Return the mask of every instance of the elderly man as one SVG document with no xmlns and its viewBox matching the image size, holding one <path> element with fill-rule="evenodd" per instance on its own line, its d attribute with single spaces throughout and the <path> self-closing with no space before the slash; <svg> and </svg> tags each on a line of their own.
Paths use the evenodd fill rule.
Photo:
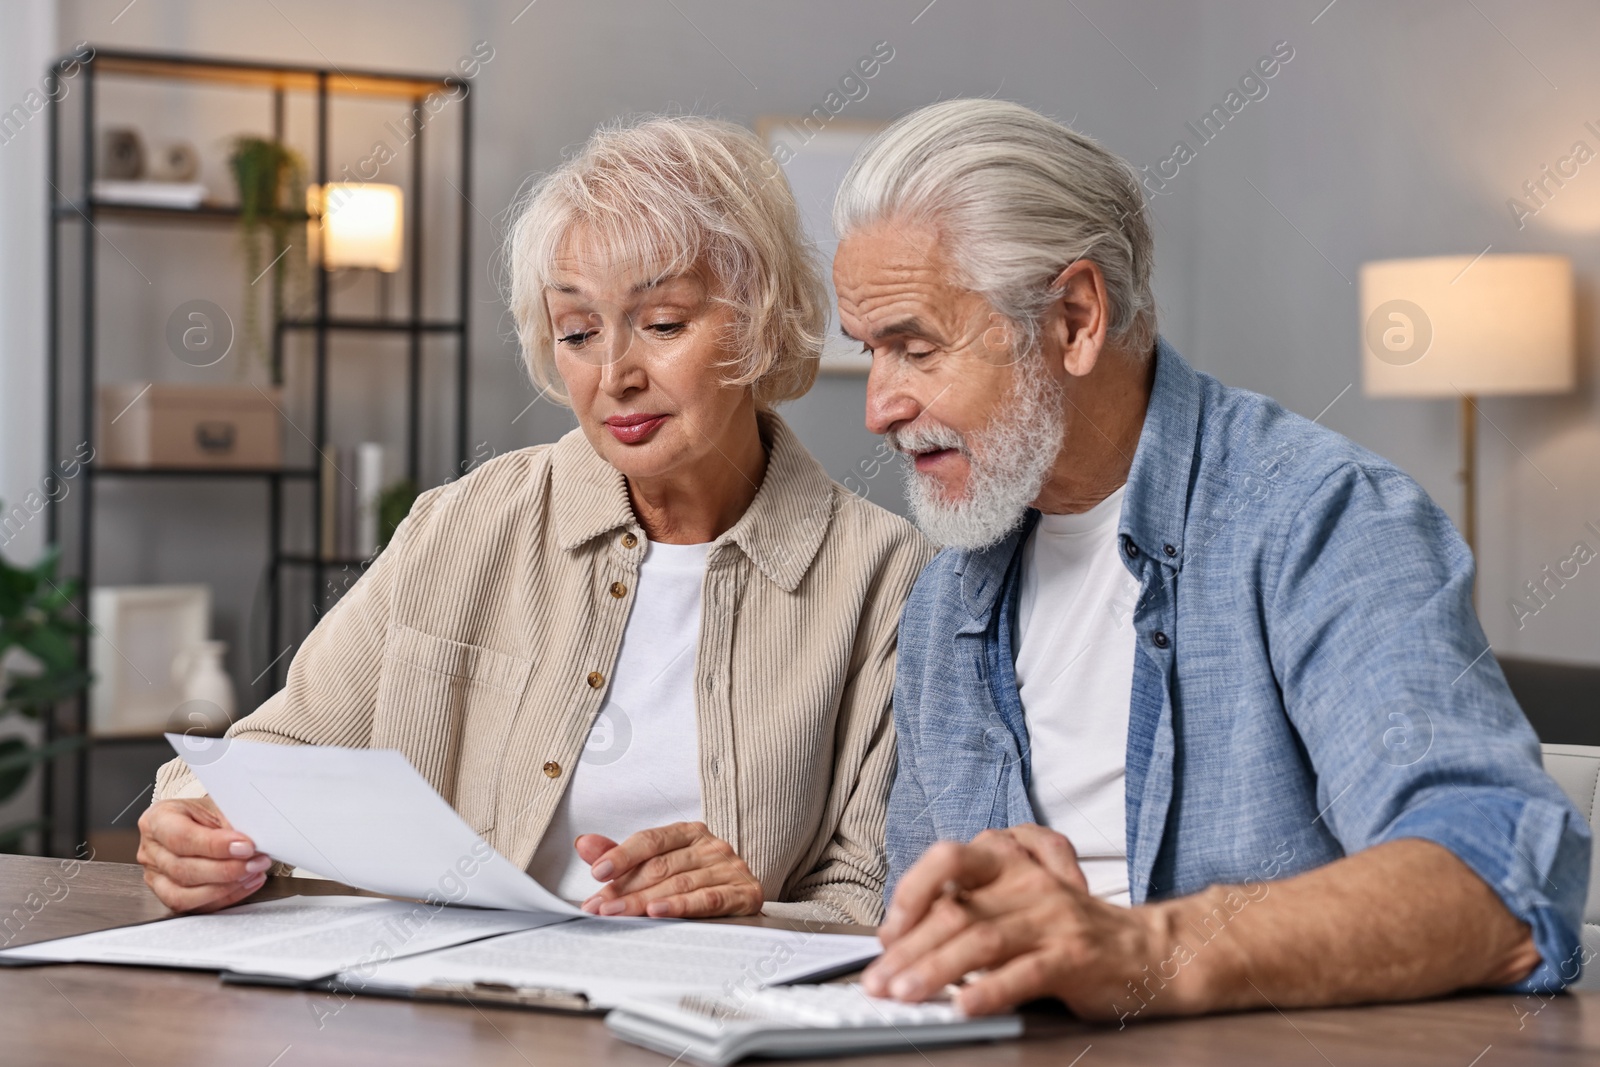
<svg viewBox="0 0 1600 1067">
<path fill-rule="evenodd" d="M 1552 991 L 1578 976 L 1589 829 L 1541 767 L 1537 742 L 1508 689 L 1472 609 L 1473 560 L 1442 511 L 1395 466 L 1269 401 L 1199 374 L 1155 332 L 1151 235 L 1134 171 L 1092 141 L 1019 105 L 958 99 L 919 110 L 877 137 L 852 167 L 834 211 L 841 242 L 833 269 L 843 330 L 872 354 L 866 422 L 909 458 L 908 491 L 918 524 L 947 548 L 920 578 L 902 618 L 894 708 L 901 755 L 889 813 L 890 907 L 880 933 L 887 950 L 864 977 L 869 991 L 916 1001 L 968 976 L 958 998 L 968 1012 L 993 1012 L 1036 997 L 1057 997 L 1081 1015 L 1105 1019 L 1414 998 L 1470 987 Z"/>
</svg>

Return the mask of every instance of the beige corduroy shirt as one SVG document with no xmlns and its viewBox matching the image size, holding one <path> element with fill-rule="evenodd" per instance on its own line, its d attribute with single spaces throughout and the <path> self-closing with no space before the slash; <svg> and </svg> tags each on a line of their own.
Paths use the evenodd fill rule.
<svg viewBox="0 0 1600 1067">
<path fill-rule="evenodd" d="M 229 729 L 229 736 L 252 741 L 398 749 L 486 840 L 518 866 L 527 867 L 576 768 L 617 660 L 646 538 L 630 506 L 625 480 L 574 430 L 557 442 L 500 456 L 454 483 L 424 493 L 375 564 L 312 631 L 291 662 L 286 687 Z M 705 824 L 734 847 L 761 884 L 769 913 L 868 923 L 879 921 L 885 876 L 884 823 L 896 754 L 890 710 L 897 629 L 902 604 L 933 551 L 909 523 L 832 483 L 779 417 L 761 417 L 769 458 L 762 484 L 748 511 L 708 551 L 695 670 L 699 777 Z M 154 799 L 202 793 L 185 763 L 175 758 L 158 773 Z"/>
</svg>

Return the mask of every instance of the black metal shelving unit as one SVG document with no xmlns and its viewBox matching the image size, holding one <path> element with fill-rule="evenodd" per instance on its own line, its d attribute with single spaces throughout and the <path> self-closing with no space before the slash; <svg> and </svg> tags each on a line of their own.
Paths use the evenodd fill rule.
<svg viewBox="0 0 1600 1067">
<path fill-rule="evenodd" d="M 226 226 L 239 223 L 238 206 L 209 203 L 193 209 L 138 206 L 97 200 L 92 194 L 96 170 L 96 99 L 107 77 L 254 88 L 270 93 L 274 140 L 284 140 L 286 97 L 303 93 L 314 104 L 314 146 L 309 179 L 324 187 L 334 174 L 329 145 L 330 106 L 340 97 L 391 99 L 409 108 L 412 133 L 406 199 L 408 305 L 405 316 L 394 320 L 333 315 L 329 270 L 313 262 L 314 315 L 276 321 L 271 335 L 273 379 L 283 381 L 285 338 L 309 334 L 312 350 L 312 446 L 319 456 L 331 445 L 328 422 L 329 372 L 334 338 L 343 335 L 395 335 L 405 338 L 405 472 L 422 487 L 421 396 L 424 338 L 454 339 L 454 470 L 465 470 L 468 450 L 469 374 L 468 335 L 472 137 L 470 81 L 457 77 L 284 65 L 170 54 L 97 50 L 87 62 L 65 57 L 51 68 L 51 78 L 71 77 L 76 91 L 53 95 L 49 113 L 47 283 L 47 457 L 62 455 L 64 416 L 73 413 L 82 440 L 94 444 L 97 428 L 97 256 L 105 227 Z M 284 574 L 290 568 L 311 574 L 310 617 L 320 609 L 328 571 L 361 568 L 368 562 L 285 548 L 285 486 L 309 486 L 309 544 L 320 546 L 323 469 L 314 457 L 310 465 L 252 469 L 182 468 L 113 468 L 86 463 L 76 513 L 75 544 L 62 555 L 68 572 L 82 581 L 81 609 L 86 619 L 94 572 L 97 485 L 108 481 L 174 479 L 260 483 L 267 492 L 267 648 L 285 649 Z M 423 104 L 433 93 L 446 93 L 460 117 L 455 189 L 459 211 L 454 319 L 423 317 L 422 259 L 450 254 L 425 242 L 424 145 L 432 143 Z M 94 736 L 89 731 L 89 697 L 84 693 L 67 718 L 46 721 L 46 743 L 77 732 L 86 742 L 67 757 L 73 764 L 70 813 L 58 812 L 55 760 L 43 765 L 42 795 L 45 851 L 59 851 L 60 830 L 70 828 L 71 847 L 87 840 L 90 793 L 89 754 L 93 747 L 162 741 L 161 736 Z M 67 355 L 63 343 L 63 251 L 74 236 L 77 240 L 77 351 Z M 68 178 L 62 157 L 63 108 L 80 108 L 76 174 Z M 257 687 L 262 698 L 279 688 L 290 657 L 282 656 L 268 665 Z M 64 500 L 47 508 L 47 538 L 60 544 Z M 64 370 L 74 370 L 71 395 L 63 388 Z M 88 640 L 79 651 L 87 665 Z"/>
</svg>

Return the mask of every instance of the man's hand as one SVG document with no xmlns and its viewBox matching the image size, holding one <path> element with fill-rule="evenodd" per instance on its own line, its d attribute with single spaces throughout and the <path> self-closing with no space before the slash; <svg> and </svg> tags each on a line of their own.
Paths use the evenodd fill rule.
<svg viewBox="0 0 1600 1067">
<path fill-rule="evenodd" d="M 249 838 L 234 830 L 209 797 L 158 801 L 139 818 L 141 840 L 136 859 L 144 868 L 145 881 L 164 905 L 179 912 L 208 912 L 231 906 L 249 896 L 264 884 L 272 859 L 256 850 Z"/>
<path fill-rule="evenodd" d="M 730 845 L 712 834 L 704 824 L 682 822 L 637 832 L 618 844 L 598 834 L 583 834 L 574 843 L 579 856 L 591 865 L 592 877 L 608 884 L 582 904 L 584 910 L 594 914 L 686 918 L 758 914 L 765 899 L 760 885 Z"/>
<path fill-rule="evenodd" d="M 914 1001 L 929 998 L 973 971 L 986 972 L 959 989 L 959 1005 L 969 1016 L 999 1012 L 1034 998 L 1057 996 L 1083 1018 L 1116 1018 L 1110 994 L 1124 990 L 1152 960 L 1161 959 L 1165 939 L 1155 916 L 1146 909 L 1124 909 L 1093 898 L 1066 837 L 1041 827 L 1030 825 L 983 832 L 970 845 L 942 842 L 932 848 L 903 876 L 879 935 L 887 950 L 862 976 L 868 993 Z"/>
<path fill-rule="evenodd" d="M 973 971 L 986 971 L 959 990 L 959 1004 L 969 1014 L 993 1013 L 1041 996 L 1057 996 L 1083 1018 L 1106 1020 L 1268 1007 L 1309 1007 L 1413 999 L 1469 988 L 1495 988 L 1524 979 L 1541 961 L 1529 927 L 1509 911 L 1492 888 L 1449 850 L 1429 840 L 1393 840 L 1280 881 L 1214 885 L 1192 895 L 1124 909 L 1089 897 L 1066 840 L 1037 826 L 981 833 L 970 845 L 936 844 L 902 879 L 880 934 L 887 951 L 862 976 L 869 993 L 922 1000 Z"/>
</svg>

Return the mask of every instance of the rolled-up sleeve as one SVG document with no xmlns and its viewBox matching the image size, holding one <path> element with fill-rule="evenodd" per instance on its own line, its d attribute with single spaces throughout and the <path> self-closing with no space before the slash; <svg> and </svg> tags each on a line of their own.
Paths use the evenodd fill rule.
<svg viewBox="0 0 1600 1067">
<path fill-rule="evenodd" d="M 1424 838 L 1449 849 L 1493 889 L 1513 914 L 1530 926 L 1542 964 L 1511 989 L 1523 992 L 1551 992 L 1577 980 L 1583 964 L 1579 935 L 1582 904 L 1587 878 L 1590 830 L 1569 804 L 1549 802 L 1511 787 L 1453 787 L 1435 799 L 1415 801 L 1374 843 L 1401 838 Z"/>
<path fill-rule="evenodd" d="M 1529 926 L 1542 962 L 1513 990 L 1548 992 L 1575 981 L 1581 972 L 1580 929 L 1588 879 L 1591 834 L 1588 825 L 1542 766 L 1538 740 L 1514 699 L 1480 626 L 1472 604 L 1473 558 L 1445 515 L 1412 480 L 1396 471 L 1352 464 L 1341 466 L 1310 494 L 1285 537 L 1277 572 L 1270 642 L 1285 704 L 1317 773 L 1318 808 L 1347 854 L 1403 837 L 1431 840 L 1452 852 L 1494 890 L 1510 912 Z"/>
</svg>

